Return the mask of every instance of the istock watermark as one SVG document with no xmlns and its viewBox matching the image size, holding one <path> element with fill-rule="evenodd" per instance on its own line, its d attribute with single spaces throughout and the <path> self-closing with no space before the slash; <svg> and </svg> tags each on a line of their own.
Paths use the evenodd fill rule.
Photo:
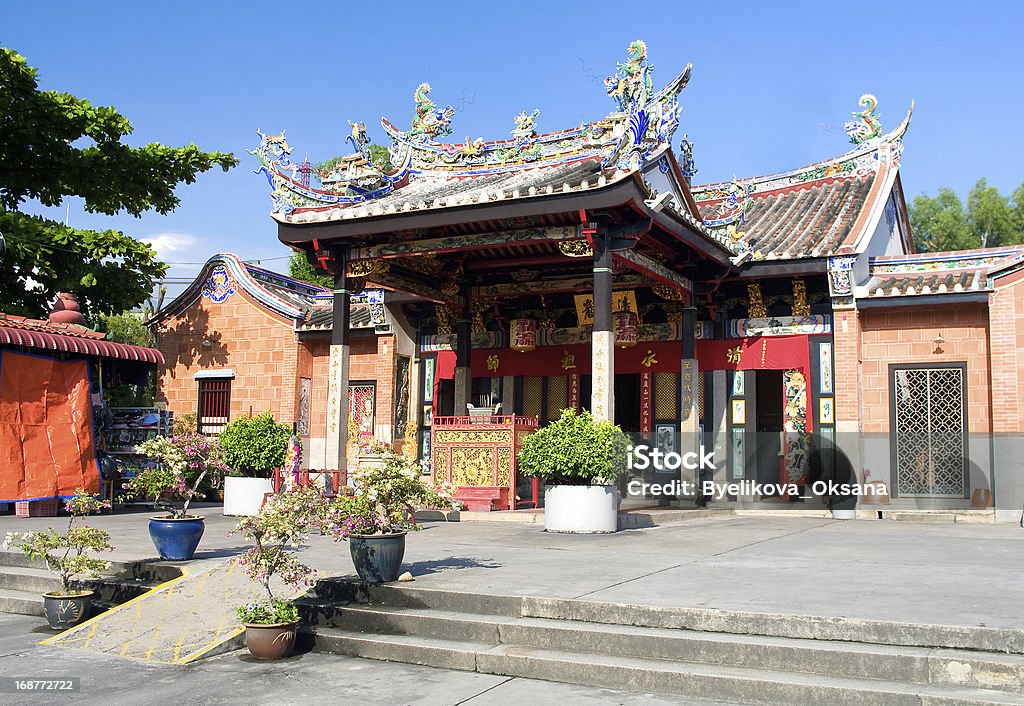
<svg viewBox="0 0 1024 706">
<path fill-rule="evenodd" d="M 697 451 L 691 451 L 680 454 L 674 451 L 666 452 L 657 447 L 653 448 L 647 445 L 636 445 L 627 448 L 627 463 L 629 470 L 641 471 L 648 470 L 678 470 L 682 468 L 690 470 L 714 470 L 715 466 L 713 460 L 714 450 L 707 451 L 702 444 Z"/>
</svg>

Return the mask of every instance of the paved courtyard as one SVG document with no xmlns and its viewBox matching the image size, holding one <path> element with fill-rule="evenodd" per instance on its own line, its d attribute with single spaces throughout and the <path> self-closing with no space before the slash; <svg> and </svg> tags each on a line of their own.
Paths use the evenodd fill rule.
<svg viewBox="0 0 1024 706">
<path fill-rule="evenodd" d="M 416 587 L 508 595 L 547 596 L 658 606 L 688 607 L 1007 629 L 1024 632 L 1024 530 L 1015 525 L 914 523 L 877 520 L 842 521 L 781 515 L 711 516 L 602 536 L 548 535 L 538 525 L 501 522 L 430 523 L 409 537 L 405 566 L 416 578 Z M 539 703 L 566 702 L 657 703 L 646 697 L 590 692 L 582 688 L 309 653 L 272 665 L 253 663 L 239 652 L 201 660 L 185 667 L 154 665 L 35 644 L 50 634 L 36 617 L 2 616 L 0 675 L 34 677 L 52 675 L 83 676 L 83 689 L 100 700 L 113 689 L 128 700 L 137 688 L 140 701 L 168 696 L 185 687 L 214 703 L 238 696 L 231 684 L 249 683 L 266 700 L 318 703 L 325 677 L 345 690 L 345 696 L 366 703 L 492 703 L 529 698 Z M 146 529 L 146 513 L 127 513 L 93 519 L 112 531 L 120 560 L 150 557 L 154 554 Z M 235 520 L 219 515 L 219 508 L 206 508 L 208 528 L 192 570 L 215 566 L 244 547 L 238 539 L 224 536 Z M 353 576 L 347 546 L 317 535 L 303 551 L 305 560 L 326 576 Z M 0 532 L 46 527 L 53 519 L 2 517 Z M 25 664 L 38 665 L 30 675 Z"/>
</svg>

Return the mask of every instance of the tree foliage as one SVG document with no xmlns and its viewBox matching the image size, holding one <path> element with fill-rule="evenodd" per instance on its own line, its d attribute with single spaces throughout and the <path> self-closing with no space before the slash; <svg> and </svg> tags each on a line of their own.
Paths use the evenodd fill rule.
<svg viewBox="0 0 1024 706">
<path fill-rule="evenodd" d="M 283 466 L 287 454 L 292 431 L 290 426 L 275 421 L 271 412 L 267 411 L 251 417 L 239 417 L 227 425 L 218 438 L 220 445 L 224 452 L 227 463 L 236 475 L 254 477 L 269 477 L 272 470 Z"/>
<path fill-rule="evenodd" d="M 333 277 L 318 273 L 308 261 L 304 253 L 296 252 L 290 256 L 288 272 L 290 277 L 303 281 L 330 289 L 333 287 Z"/>
<path fill-rule="evenodd" d="M 194 144 L 180 149 L 154 143 L 134 148 L 121 142 L 133 130 L 129 121 L 112 107 L 96 106 L 65 92 L 39 90 L 36 70 L 13 50 L 0 49 L 0 230 L 5 236 L 8 251 L 0 257 L 0 298 L 7 312 L 33 316 L 44 315 L 57 291 L 76 291 L 91 317 L 129 310 L 145 300 L 152 290 L 154 280 L 167 271 L 151 247 L 115 230 L 98 231 L 70 228 L 56 221 L 21 212 L 26 201 L 54 207 L 71 195 L 84 199 L 86 211 L 111 215 L 123 212 L 136 216 L 151 210 L 166 215 L 180 203 L 174 188 L 180 183 L 193 183 L 197 175 L 218 166 L 226 170 L 238 163 L 232 154 L 202 151 Z"/>
<path fill-rule="evenodd" d="M 974 185 L 967 196 L 966 206 L 950 188 L 941 188 L 935 198 L 922 194 L 915 197 L 909 208 L 916 249 L 931 252 L 1003 246 L 1024 242 L 1024 183 L 1008 196 L 1003 195 L 983 178 Z"/>
</svg>

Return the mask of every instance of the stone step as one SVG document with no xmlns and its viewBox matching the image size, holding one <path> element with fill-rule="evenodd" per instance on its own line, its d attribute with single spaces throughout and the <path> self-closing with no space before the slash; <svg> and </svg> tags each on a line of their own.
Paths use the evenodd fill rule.
<svg viewBox="0 0 1024 706">
<path fill-rule="evenodd" d="M 16 567 L 9 566 L 0 568 L 0 589 L 5 589 L 39 594 L 59 590 L 61 586 L 60 579 L 45 569 L 38 568 Z"/>
<path fill-rule="evenodd" d="M 651 658 L 712 665 L 722 665 L 864 679 L 876 679 L 911 683 L 993 688 L 1014 693 L 1024 693 L 1024 656 L 965 651 L 700 632 L 675 629 L 607 625 L 561 620 L 478 615 L 428 609 L 375 606 L 349 606 L 338 608 L 328 621 L 320 622 L 318 626 L 339 628 L 349 632 L 418 636 L 450 642 L 469 642 L 492 646 L 500 644 L 531 648 Z"/>
<path fill-rule="evenodd" d="M 508 676 L 531 678 L 642 692 L 650 692 L 704 699 L 754 704 L 828 704 L 864 706 L 896 704 L 942 706 L 967 703 L 984 704 L 1024 704 L 1024 696 L 986 689 L 913 684 L 877 679 L 856 679 L 741 667 L 700 664 L 652 658 L 601 654 L 577 650 L 570 651 L 447 640 L 421 636 L 368 634 L 328 627 L 312 628 L 316 651 Z"/>
<path fill-rule="evenodd" d="M 318 616 L 308 615 L 314 622 L 329 621 L 330 612 L 338 606 L 372 603 L 397 607 L 418 608 L 465 613 L 568 620 L 597 624 L 692 630 L 698 632 L 832 641 L 908 647 L 943 648 L 1024 655 L 1024 630 L 988 627 L 923 624 L 826 616 L 762 613 L 685 607 L 636 605 L 578 599 L 484 594 L 391 585 L 375 586 L 339 579 L 319 581 L 311 600 L 318 604 Z"/>
<path fill-rule="evenodd" d="M 41 594 L 7 589 L 0 589 L 0 613 L 10 613 L 34 616 L 44 616 L 43 599 Z"/>
</svg>

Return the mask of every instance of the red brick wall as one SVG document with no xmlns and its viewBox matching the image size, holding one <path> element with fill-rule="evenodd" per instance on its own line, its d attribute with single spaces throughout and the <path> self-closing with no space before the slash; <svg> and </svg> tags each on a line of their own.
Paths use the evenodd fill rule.
<svg viewBox="0 0 1024 706">
<path fill-rule="evenodd" d="M 845 432 L 854 431 L 848 428 L 841 428 L 843 424 L 858 424 L 860 419 L 860 396 L 859 367 L 861 339 L 859 318 L 857 310 L 836 310 L 833 314 L 833 353 L 835 366 L 834 391 L 836 420 L 838 429 Z"/>
<path fill-rule="evenodd" d="M 969 415 L 969 433 L 988 433 L 992 419 L 989 390 L 988 308 L 986 304 L 950 304 L 929 307 L 894 307 L 890 309 L 865 309 L 860 311 L 861 343 L 861 384 L 863 432 L 889 432 L 889 364 L 966 362 Z M 844 365 L 837 354 L 837 376 L 842 375 Z M 935 339 L 940 335 L 945 340 L 937 353 Z M 837 402 L 837 413 L 844 408 Z"/>
<path fill-rule="evenodd" d="M 240 291 L 219 304 L 200 298 L 181 315 L 164 321 L 158 334 L 158 346 L 167 361 L 158 371 L 160 397 L 176 415 L 198 412 L 198 384 L 193 375 L 202 370 L 232 369 L 235 375 L 231 388 L 231 418 L 252 412 L 271 411 L 278 420 L 289 424 L 296 420 L 298 347 L 292 321 L 275 317 Z M 209 339 L 213 344 L 207 348 L 202 345 L 203 339 Z"/>
<path fill-rule="evenodd" d="M 1017 323 L 1024 319 L 1024 272 L 1020 272 L 997 281 L 995 292 L 990 295 L 990 314 L 991 318 L 989 342 L 991 352 L 992 380 L 991 387 L 993 432 L 998 433 L 1020 433 L 1024 428 L 1021 417 L 1020 402 L 1024 397 L 1024 377 L 1019 373 L 1024 362 L 1024 328 Z"/>
</svg>

